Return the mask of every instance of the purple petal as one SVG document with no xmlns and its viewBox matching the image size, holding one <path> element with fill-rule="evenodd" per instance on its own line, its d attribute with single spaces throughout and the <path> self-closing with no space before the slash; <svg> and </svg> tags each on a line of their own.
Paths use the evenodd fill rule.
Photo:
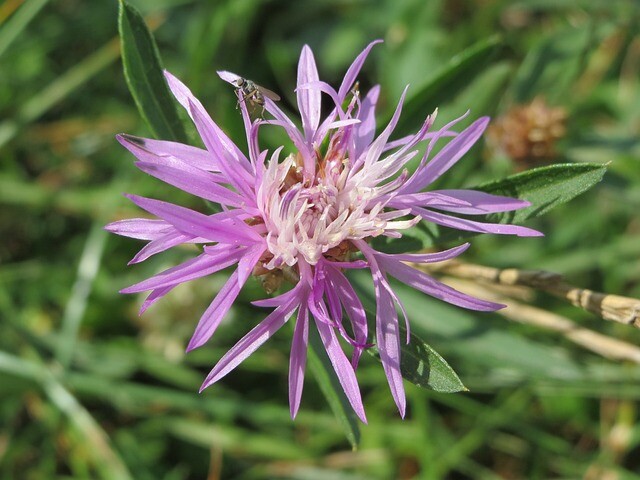
<svg viewBox="0 0 640 480">
<path fill-rule="evenodd" d="M 338 98 L 337 92 L 327 83 L 323 81 L 316 80 L 297 85 L 296 92 L 303 90 L 310 90 L 325 93 L 330 96 L 334 103 L 335 107 L 340 114 L 341 117 L 344 117 L 344 113 L 341 107 L 342 107 L 341 103 Z M 352 124 L 353 121 L 358 122 L 356 119 L 352 119 Z M 326 127 L 330 129 L 330 126 Z"/>
<path fill-rule="evenodd" d="M 228 182 L 236 188 L 243 196 L 246 203 L 255 206 L 252 178 L 237 160 L 233 154 L 233 149 L 218 135 L 213 127 L 214 123 L 204 109 L 201 109 L 189 99 L 188 102 L 190 112 L 199 134 L 208 150 L 214 155 L 219 158 L 218 164 L 221 172 L 227 178 Z"/>
<path fill-rule="evenodd" d="M 201 182 L 201 179 L 205 179 L 216 184 L 223 184 L 228 183 L 225 176 L 220 173 L 207 171 L 197 167 L 192 166 L 175 157 L 169 156 L 160 156 L 141 150 L 136 155 L 139 161 L 134 164 L 143 171 L 162 180 L 186 191 L 190 188 L 188 182 L 193 178 Z M 175 180 L 171 182 L 157 175 L 155 167 L 168 168 L 179 171 L 172 176 L 184 173 L 186 180 L 176 184 Z"/>
<path fill-rule="evenodd" d="M 429 183 L 428 178 L 425 178 L 424 171 L 426 167 L 427 161 L 434 147 L 441 138 L 450 136 L 457 137 L 458 134 L 449 130 L 454 126 L 468 116 L 470 112 L 468 111 L 461 116 L 451 121 L 437 131 L 426 135 L 425 138 L 431 138 L 419 165 L 411 177 L 400 190 L 403 193 L 412 193 L 420 191 Z M 435 113 L 437 114 L 437 109 Z"/>
<path fill-rule="evenodd" d="M 221 289 L 200 319 L 186 349 L 187 353 L 205 344 L 212 336 L 223 318 L 227 313 L 233 304 L 245 282 L 239 282 L 238 274 L 238 270 L 236 269 Z"/>
<path fill-rule="evenodd" d="M 210 130 L 212 135 L 218 138 L 225 148 L 235 161 L 243 166 L 247 175 L 252 171 L 252 166 L 242 152 L 220 128 L 213 122 L 200 102 L 184 84 L 174 76 L 165 70 L 164 74 L 170 89 L 177 100 L 187 111 L 193 119 L 193 111 L 197 110 L 201 118 L 206 119 L 206 128 Z M 224 154 L 218 156 L 222 159 L 227 158 Z M 194 105 L 190 108 L 190 103 Z"/>
<path fill-rule="evenodd" d="M 205 238 L 213 242 L 229 243 L 235 245 L 251 245 L 263 239 L 243 222 L 223 222 L 218 220 L 213 216 L 208 216 L 187 208 L 156 200 L 133 195 L 125 195 L 138 206 L 168 222 L 181 232 L 198 237 Z"/>
<path fill-rule="evenodd" d="M 403 262 L 424 263 L 434 263 L 452 259 L 458 256 L 469 248 L 470 243 L 466 243 L 441 252 L 421 254 L 391 254 L 377 253 L 377 256 Z"/>
<path fill-rule="evenodd" d="M 289 378 L 289 398 L 291 418 L 295 418 L 300 405 L 303 388 L 307 356 L 309 324 L 308 319 L 308 310 L 306 307 L 306 298 L 302 298 L 300 304 L 295 326 L 290 355 Z"/>
<path fill-rule="evenodd" d="M 319 124 L 321 109 L 321 92 L 318 88 L 301 89 L 300 86 L 312 82 L 317 82 L 319 79 L 318 73 L 313 53 L 309 47 L 305 45 L 302 50 L 298 65 L 297 92 L 297 98 L 298 106 L 301 116 L 306 140 L 312 139 L 313 135 Z"/>
<path fill-rule="evenodd" d="M 113 222 L 105 226 L 105 230 L 115 234 L 127 237 L 144 240 L 154 240 L 163 236 L 169 231 L 173 231 L 173 227 L 163 220 L 140 218 L 132 218 Z"/>
<path fill-rule="evenodd" d="M 399 139 L 388 142 L 383 150 L 383 153 L 405 145 L 415 137 L 415 134 L 411 134 L 403 137 Z M 431 132 L 425 134 L 423 140 L 429 140 L 433 139 L 436 140 L 443 137 L 454 137 L 458 135 L 458 133 L 453 131 L 447 131 L 439 130 L 441 131 Z M 459 119 L 455 120 L 458 121 Z"/>
<path fill-rule="evenodd" d="M 329 129 L 333 129 L 340 128 L 353 125 L 356 125 L 360 123 L 360 120 L 356 119 L 348 119 L 344 120 L 341 120 L 330 123 L 327 127 Z"/>
<path fill-rule="evenodd" d="M 423 272 L 394 259 L 392 255 L 387 256 L 377 256 L 381 268 L 385 270 L 388 274 L 417 290 L 444 301 L 465 308 L 480 311 L 494 311 L 505 307 L 504 305 L 479 299 L 460 292 L 436 280 L 432 277 Z"/>
<path fill-rule="evenodd" d="M 459 218 L 417 207 L 412 209 L 412 213 L 420 216 L 425 220 L 448 227 L 460 230 L 487 233 L 514 235 L 521 237 L 534 237 L 543 236 L 542 233 L 536 230 L 521 226 L 504 224 L 488 223 L 479 222 L 471 220 Z"/>
<path fill-rule="evenodd" d="M 421 193 L 401 194 L 394 195 L 390 200 L 388 205 L 401 209 L 416 207 L 430 207 L 434 205 L 438 207 L 442 206 L 451 207 L 468 207 L 472 206 L 469 202 L 443 195 L 444 194 L 429 192 L 419 192 Z"/>
<path fill-rule="evenodd" d="M 342 273 L 339 269 L 331 268 L 328 276 L 331 286 L 327 291 L 335 291 L 339 298 L 344 308 L 351 323 L 356 343 L 352 360 L 352 365 L 354 369 L 357 367 L 359 357 L 367 341 L 368 329 L 366 313 L 358 296 L 346 277 Z"/>
<path fill-rule="evenodd" d="M 115 137 L 121 144 L 137 157 L 141 160 L 145 160 L 144 153 L 159 157 L 172 157 L 199 169 L 209 171 L 219 171 L 218 166 L 213 156 L 206 150 L 184 144 L 168 141 L 150 139 L 138 137 L 126 134 L 120 134 Z"/>
<path fill-rule="evenodd" d="M 176 285 L 165 287 L 159 289 L 153 290 L 147 297 L 141 306 L 139 310 L 139 315 L 142 315 L 147 309 L 161 298 L 171 291 Z"/>
<path fill-rule="evenodd" d="M 388 283 L 377 262 L 377 257 L 374 250 L 367 246 L 366 242 L 358 240 L 353 243 L 360 249 L 369 262 L 372 274 L 376 299 L 376 340 L 379 353 L 392 395 L 402 417 L 404 418 L 406 410 L 406 399 L 400 367 L 400 345 L 399 340 L 398 317 Z"/>
<path fill-rule="evenodd" d="M 417 150 L 409 151 L 424 139 L 433 123 L 434 118 L 431 114 L 425 120 L 419 131 L 399 150 L 372 165 L 372 166 L 359 174 L 359 181 L 366 185 L 378 185 L 383 181 L 393 176 L 419 152 Z M 402 175 L 391 182 L 394 188 L 398 180 L 402 178 Z"/>
<path fill-rule="evenodd" d="M 473 190 L 463 190 L 436 190 L 431 192 L 427 192 L 427 197 L 431 194 L 438 194 L 448 198 L 454 201 L 457 200 L 467 202 L 469 207 L 464 206 L 460 207 L 456 206 L 444 205 L 442 209 L 456 213 L 465 214 L 485 214 L 512 211 L 527 207 L 532 204 L 528 201 L 502 196 L 495 195 Z M 429 208 L 441 208 L 435 204 L 431 204 Z"/>
<path fill-rule="evenodd" d="M 227 248 L 216 255 L 206 254 L 202 254 L 181 264 L 166 270 L 148 279 L 121 290 L 121 293 L 136 293 L 149 290 L 154 290 L 187 282 L 216 272 L 237 262 L 243 252 L 243 249 L 229 249 Z"/>
<path fill-rule="evenodd" d="M 202 391 L 226 375 L 254 352 L 274 334 L 278 330 L 283 326 L 299 305 L 299 298 L 293 295 L 290 300 L 277 308 L 255 327 L 228 351 L 220 360 L 208 375 L 200 389 Z"/>
<path fill-rule="evenodd" d="M 269 98 L 265 98 L 265 109 L 276 119 L 267 121 L 265 123 L 278 125 L 284 128 L 287 134 L 301 154 L 303 158 L 305 174 L 311 177 L 315 174 L 315 155 L 313 151 L 309 146 L 295 125 L 287 115 Z"/>
<path fill-rule="evenodd" d="M 388 282 L 385 276 L 384 278 L 383 286 L 384 286 L 394 302 L 398 305 L 398 307 L 402 314 L 405 322 L 406 332 L 406 344 L 409 344 L 410 340 L 410 325 L 406 309 L 403 304 L 401 300 L 396 293 L 391 287 Z"/>
<path fill-rule="evenodd" d="M 264 159 L 267 153 L 265 149 L 264 156 L 261 155 L 258 138 L 259 127 L 262 125 L 262 121 L 257 120 L 252 124 L 250 114 L 247 108 L 246 102 L 241 102 L 241 109 L 246 136 L 250 160 L 254 166 L 255 176 L 256 178 L 264 163 Z M 256 184 L 254 177 L 254 185 Z"/>
<path fill-rule="evenodd" d="M 283 305 L 289 302 L 293 298 L 302 295 L 301 290 L 300 284 L 299 284 L 291 290 L 275 297 L 269 298 L 264 299 L 251 302 L 253 305 L 261 307 L 278 307 Z"/>
<path fill-rule="evenodd" d="M 379 39 L 371 42 L 356 58 L 347 71 L 340 86 L 338 95 L 342 102 L 351 89 L 370 51 L 374 45 L 384 42 Z"/>
<path fill-rule="evenodd" d="M 340 345 L 332 327 L 326 323 L 321 321 L 316 321 L 315 323 L 328 356 L 345 394 L 356 414 L 360 418 L 363 423 L 367 423 L 366 417 L 356 376 L 352 366 L 345 355 Z M 311 302 L 309 306 L 311 309 Z"/>
<path fill-rule="evenodd" d="M 376 161 L 377 161 L 389 137 L 393 131 L 399 119 L 402 110 L 402 106 L 407 92 L 407 86 L 402 94 L 392 118 L 387 126 L 368 148 L 356 161 L 353 168 L 354 173 L 361 167 L 366 171 Z"/>
<path fill-rule="evenodd" d="M 331 278 L 329 278 L 331 274 L 329 272 L 325 272 L 326 280 L 325 278 L 325 283 L 327 286 L 323 289 L 326 297 L 330 318 L 337 324 L 341 324 L 342 320 L 342 308 L 337 290 L 334 286 Z"/>
<path fill-rule="evenodd" d="M 464 130 L 456 137 L 450 141 L 426 165 L 419 175 L 418 187 L 414 187 L 419 190 L 438 179 L 444 173 L 450 169 L 462 156 L 468 152 L 473 145 L 477 142 L 484 132 L 489 122 L 489 117 L 481 117 Z"/>
<path fill-rule="evenodd" d="M 150 242 L 138 252 L 128 264 L 129 265 L 135 264 L 144 261 L 150 257 L 178 245 L 192 241 L 194 238 L 193 236 L 185 235 L 178 232 L 173 229 L 174 231 L 163 236 L 153 240 Z"/>
<path fill-rule="evenodd" d="M 243 78 L 234 73 L 226 71 L 217 71 L 216 73 L 218 74 L 220 78 L 229 83 L 233 85 L 234 87 L 237 86 L 237 82 Z"/>
<path fill-rule="evenodd" d="M 407 151 L 413 148 L 420 143 L 426 139 L 429 134 L 429 131 L 433 124 L 435 120 L 436 113 L 427 116 L 420 129 L 414 135 L 409 137 L 408 141 L 401 147 L 399 151 L 392 154 L 388 157 L 392 158 L 404 155 Z"/>
<path fill-rule="evenodd" d="M 322 263 L 319 264 L 321 265 L 316 267 L 312 280 L 312 284 L 311 289 L 313 293 L 312 296 L 314 302 L 317 303 L 321 301 L 325 293 L 326 281 L 325 269 L 322 267 Z"/>
<path fill-rule="evenodd" d="M 358 158 L 361 154 L 371 143 L 375 136 L 376 123 L 375 110 L 381 87 L 377 85 L 370 89 L 363 101 L 358 113 L 358 117 L 362 122 L 355 130 L 354 140 L 355 144 L 355 158 Z"/>
<path fill-rule="evenodd" d="M 243 197 L 225 187 L 218 184 L 218 176 L 196 168 L 190 167 L 186 164 L 172 159 L 162 159 L 158 158 L 153 163 L 147 162 L 136 162 L 136 166 L 142 171 L 186 192 L 207 200 L 224 205 L 235 207 L 243 207 L 246 203 Z"/>
<path fill-rule="evenodd" d="M 334 316 L 330 314 L 325 301 L 323 297 L 317 298 L 314 297 L 316 292 L 312 290 L 314 294 L 309 301 L 309 307 L 317 323 L 318 322 L 322 322 L 338 330 L 343 338 L 352 346 L 360 345 L 360 342 L 356 342 L 345 329 L 341 321 L 342 319 L 342 311 L 340 310 L 338 316 Z M 327 295 L 336 295 L 327 290 Z M 337 306 L 339 307 L 339 301 L 336 299 Z"/>
<path fill-rule="evenodd" d="M 376 340 L 379 353 L 392 395 L 402 418 L 406 416 L 406 399 L 400 367 L 400 354 L 401 350 L 397 315 L 392 298 L 384 284 L 381 273 L 377 272 L 373 274 L 376 299 Z"/>
<path fill-rule="evenodd" d="M 208 178 L 213 178 L 215 182 L 221 183 L 226 181 L 225 177 L 217 172 L 219 171 L 216 167 L 216 173 L 210 173 L 210 170 L 201 168 L 190 164 L 173 155 L 162 153 L 157 153 L 141 146 L 140 144 L 129 141 L 130 137 L 117 136 L 120 143 L 133 153 L 140 162 L 169 166 L 176 168 L 183 169 L 188 172 L 194 172 L 208 175 Z M 206 155 L 210 156 L 210 153 L 203 149 Z"/>
<path fill-rule="evenodd" d="M 265 242 L 261 242 L 251 247 L 250 246 L 245 255 L 240 260 L 238 266 L 238 284 L 243 285 L 251 274 L 254 267 L 266 249 Z"/>
</svg>

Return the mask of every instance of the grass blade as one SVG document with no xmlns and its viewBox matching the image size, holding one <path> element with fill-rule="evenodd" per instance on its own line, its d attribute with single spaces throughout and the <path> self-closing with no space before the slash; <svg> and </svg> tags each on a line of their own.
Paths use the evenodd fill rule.
<svg viewBox="0 0 640 480">
<path fill-rule="evenodd" d="M 82 85 L 117 59 L 119 55 L 118 40 L 114 39 L 81 61 L 57 78 L 46 87 L 31 97 L 29 101 L 19 108 L 14 119 L 3 121 L 0 125 L 0 149 L 15 136 L 23 126 L 37 119 L 51 108 L 77 89 Z"/>
<path fill-rule="evenodd" d="M 31 0 L 18 9 L 14 16 L 9 19 L 0 30 L 0 57 L 8 49 L 12 42 L 16 39 L 29 23 L 50 0 Z"/>
<path fill-rule="evenodd" d="M 106 242 L 107 233 L 102 226 L 102 222 L 95 222 L 89 234 L 79 264 L 76 280 L 73 286 L 72 293 L 64 312 L 62 323 L 61 337 L 56 354 L 59 361 L 66 369 L 71 362 L 81 321 L 87 306 L 88 299 L 94 281 L 99 269 Z"/>
<path fill-rule="evenodd" d="M 469 79 L 484 71 L 488 62 L 501 42 L 501 36 L 495 35 L 478 42 L 452 58 L 440 71 L 433 76 L 431 80 L 406 101 L 398 125 L 395 130 L 395 134 L 404 134 L 414 129 L 423 122 L 427 114 L 433 112 L 435 108 L 451 100 L 458 92 L 469 84 Z M 386 125 L 390 117 L 381 124 Z"/>
</svg>

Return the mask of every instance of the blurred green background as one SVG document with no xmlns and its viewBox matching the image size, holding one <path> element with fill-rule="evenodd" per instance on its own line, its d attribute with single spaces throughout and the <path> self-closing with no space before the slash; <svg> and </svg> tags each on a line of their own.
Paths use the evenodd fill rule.
<svg viewBox="0 0 640 480">
<path fill-rule="evenodd" d="M 118 290 L 189 257 L 190 250 L 168 252 L 134 268 L 125 265 L 141 244 L 105 234 L 103 224 L 139 214 L 120 194 L 130 192 L 201 208 L 198 201 L 136 171 L 131 157 L 113 138 L 119 132 L 150 136 L 127 89 L 120 64 L 116 0 L 4 0 L 0 10 L 0 478 L 267 479 L 455 479 L 640 478 L 640 427 L 637 423 L 640 367 L 599 358 L 546 331 L 508 323 L 501 317 L 454 309 L 399 286 L 416 331 L 446 357 L 472 392 L 442 395 L 407 384 L 409 417 L 400 421 L 378 362 L 366 356 L 358 373 L 370 424 L 361 428 L 361 447 L 353 452 L 311 374 L 307 378 L 301 411 L 294 423 L 288 416 L 286 372 L 291 331 L 284 330 L 220 383 L 199 395 L 196 390 L 210 368 L 228 348 L 266 314 L 248 303 L 262 294 L 259 285 L 251 282 L 210 344 L 186 356 L 183 350 L 201 313 L 229 273 L 224 273 L 178 288 L 141 317 L 136 314 L 143 297 L 118 295 Z M 242 146 L 245 139 L 232 90 L 214 72 L 229 69 L 280 93 L 283 107 L 293 110 L 296 61 L 303 43 L 313 47 L 322 79 L 336 85 L 354 57 L 373 38 L 386 40 L 374 49 L 360 77 L 362 91 L 380 82 L 382 117 L 389 114 L 406 83 L 424 110 L 406 109 L 398 133 L 412 131 L 437 106 L 440 125 L 467 111 L 496 118 L 488 141 L 478 147 L 446 177 L 447 187 L 467 187 L 541 164 L 559 162 L 595 162 L 609 165 L 609 173 L 596 188 L 529 225 L 545 231 L 545 238 L 477 237 L 464 259 L 496 267 L 544 268 L 565 274 L 578 286 L 640 298 L 640 11 L 638 1 L 363 0 L 265 1 L 132 0 L 153 30 L 166 68 L 182 79 L 203 102 L 216 121 Z M 542 295 L 534 302 L 613 337 L 640 344 L 639 331 L 602 320 Z M 272 132 L 264 141 L 276 145 L 280 137 Z M 544 137 L 531 143 L 533 128 Z"/>
</svg>

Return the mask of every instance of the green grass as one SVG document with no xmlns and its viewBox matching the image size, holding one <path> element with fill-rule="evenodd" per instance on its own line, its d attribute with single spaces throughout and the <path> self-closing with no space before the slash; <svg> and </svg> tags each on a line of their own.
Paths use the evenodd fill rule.
<svg viewBox="0 0 640 480">
<path fill-rule="evenodd" d="M 118 56 L 117 2 L 31 1 L 0 4 L 0 366 L 0 478 L 149 479 L 457 479 L 640 478 L 639 366 L 609 361 L 546 332 L 505 322 L 500 316 L 456 310 L 398 285 L 412 319 L 413 329 L 453 366 L 470 393 L 441 394 L 406 383 L 409 409 L 406 420 L 399 419 L 379 363 L 366 354 L 358 374 L 370 424 L 360 426 L 360 447 L 354 451 L 309 368 L 300 414 L 294 423 L 289 418 L 286 376 L 291 329 L 286 328 L 219 384 L 198 395 L 201 380 L 225 351 L 265 314 L 249 304 L 261 294 L 258 282 L 250 282 L 217 334 L 206 346 L 185 356 L 184 348 L 201 313 L 225 280 L 226 272 L 177 289 L 139 318 L 140 297 L 118 295 L 118 290 L 187 258 L 189 251 L 168 252 L 134 268 L 125 265 L 141 244 L 105 233 L 101 227 L 110 221 L 138 215 L 121 192 L 148 195 L 203 209 L 200 202 L 136 171 L 131 157 L 113 138 L 119 132 L 151 136 L 128 90 Z M 410 106 L 400 128 L 411 132 L 437 105 L 439 126 L 471 108 L 470 120 L 481 115 L 496 116 L 540 96 L 567 111 L 567 131 L 552 162 L 608 164 L 608 173 L 596 188 L 526 225 L 545 231 L 544 239 L 477 236 L 465 260 L 498 267 L 543 268 L 565 273 L 577 286 L 640 298 L 640 122 L 640 80 L 637 58 L 640 12 L 632 0 L 601 2 L 359 1 L 329 0 L 319 2 L 132 0 L 152 27 L 165 66 L 187 83 L 228 134 L 242 146 L 245 138 L 232 89 L 217 77 L 215 70 L 235 71 L 281 94 L 284 109 L 294 111 L 295 67 L 301 46 L 307 42 L 314 49 L 322 78 L 336 85 L 353 57 L 374 37 L 386 40 L 374 50 L 360 77 L 362 90 L 381 82 L 383 116 L 390 115 L 405 84 L 410 83 Z M 477 185 L 515 173 L 519 167 L 507 156 L 485 145 L 472 151 L 441 184 L 449 188 Z M 603 321 L 542 295 L 534 304 L 564 314 L 607 335 L 639 345 L 640 332 Z M 262 139 L 271 148 L 282 140 L 273 130 Z M 193 128 L 185 133 L 196 143 Z"/>
</svg>

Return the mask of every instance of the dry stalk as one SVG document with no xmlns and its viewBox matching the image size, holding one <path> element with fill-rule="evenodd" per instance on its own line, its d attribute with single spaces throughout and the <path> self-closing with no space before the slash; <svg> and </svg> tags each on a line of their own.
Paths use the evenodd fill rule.
<svg viewBox="0 0 640 480">
<path fill-rule="evenodd" d="M 459 278 L 484 281 L 499 286 L 522 286 L 544 291 L 560 298 L 567 300 L 574 305 L 596 314 L 606 320 L 618 322 L 640 328 L 640 300 L 622 296 L 602 293 L 579 288 L 566 282 L 561 274 L 540 270 L 498 269 L 479 265 L 462 263 L 457 261 L 451 261 L 438 264 L 413 264 L 414 267 L 432 272 L 436 271 Z"/>
<path fill-rule="evenodd" d="M 640 348 L 632 344 L 620 340 L 614 339 L 579 325 L 565 317 L 545 310 L 520 303 L 497 293 L 487 286 L 481 285 L 475 282 L 458 278 L 448 277 L 444 281 L 455 288 L 472 295 L 500 303 L 506 303 L 507 307 L 496 312 L 508 319 L 516 322 L 535 326 L 560 333 L 570 341 L 600 355 L 613 360 L 626 360 L 640 365 Z"/>
</svg>

